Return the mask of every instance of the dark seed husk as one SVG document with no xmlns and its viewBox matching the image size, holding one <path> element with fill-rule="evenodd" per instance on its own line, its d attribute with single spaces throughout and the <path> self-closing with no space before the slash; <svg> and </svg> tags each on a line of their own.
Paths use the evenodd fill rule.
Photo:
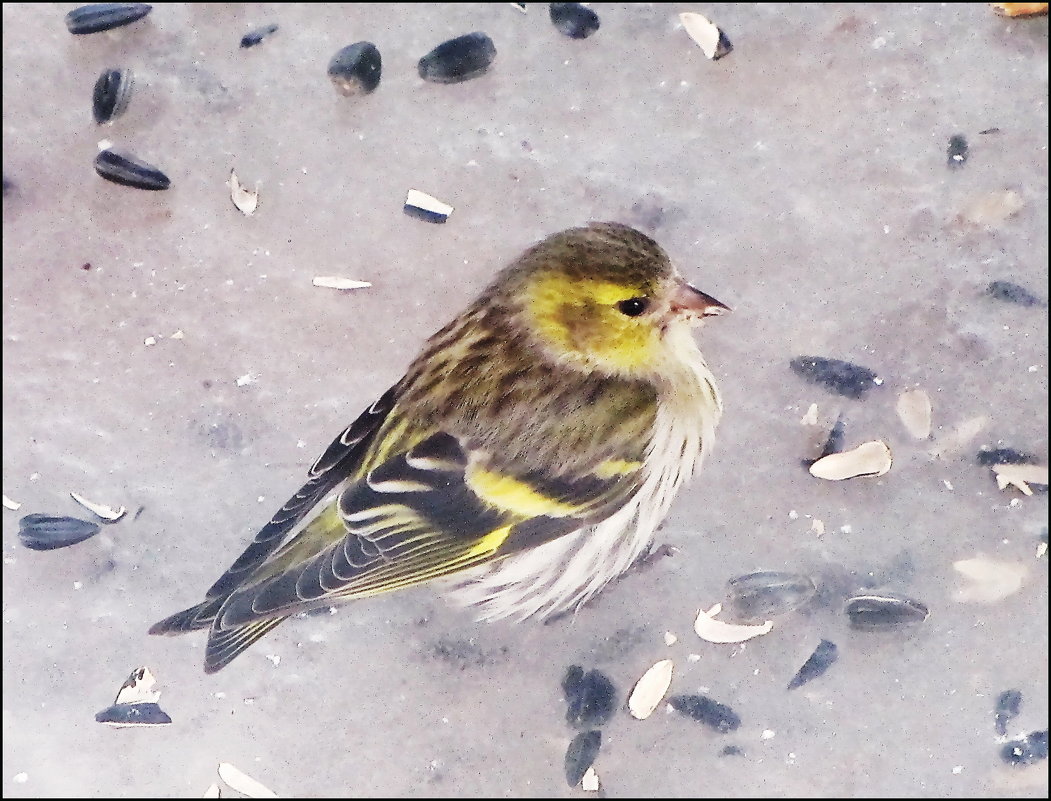
<svg viewBox="0 0 1051 801">
<path fill-rule="evenodd" d="M 816 587 L 812 579 L 806 575 L 787 572 L 761 571 L 731 579 L 728 583 L 730 601 L 737 618 L 744 622 L 761 621 L 777 615 L 785 614 L 799 608 L 808 602 L 816 592 Z"/>
<path fill-rule="evenodd" d="M 1048 758 L 1048 730 L 1030 732 L 1024 737 L 1006 743 L 1001 750 L 1001 758 L 1010 765 L 1029 765 Z"/>
<path fill-rule="evenodd" d="M 607 722 L 613 714 L 616 704 L 616 691 L 610 679 L 598 670 L 592 670 L 585 673 L 581 667 L 573 665 L 569 668 L 562 683 L 562 687 L 568 706 L 566 719 L 571 726 L 582 729 L 600 726 Z"/>
<path fill-rule="evenodd" d="M 71 546 L 90 538 L 99 532 L 100 526 L 95 523 L 70 517 L 45 515 L 37 513 L 24 516 L 19 522 L 19 538 L 24 546 L 33 550 L 51 550 Z"/>
<path fill-rule="evenodd" d="M 380 52 L 375 45 L 367 41 L 361 41 L 343 48 L 334 55 L 328 64 L 328 74 L 338 92 L 346 96 L 369 93 L 376 89 L 380 81 L 382 66 Z"/>
<path fill-rule="evenodd" d="M 274 24 L 269 24 L 249 32 L 244 35 L 240 42 L 240 48 L 249 48 L 258 45 L 266 38 L 278 30 L 278 25 Z"/>
<path fill-rule="evenodd" d="M 802 460 L 803 466 L 809 469 L 815 463 L 822 458 L 841 451 L 845 435 L 845 424 L 841 414 L 831 429 L 819 455 L 814 459 L 806 459 Z"/>
<path fill-rule="evenodd" d="M 107 30 L 129 24 L 146 16 L 152 9 L 151 5 L 140 3 L 102 3 L 85 5 L 70 11 L 65 18 L 67 28 L 71 34 L 88 34 Z"/>
<path fill-rule="evenodd" d="M 496 48 L 491 38 L 483 32 L 474 32 L 443 42 L 419 60 L 418 71 L 421 78 L 428 81 L 439 83 L 457 83 L 477 77 L 486 72 L 496 56 Z"/>
<path fill-rule="evenodd" d="M 998 735 L 1004 736 L 1010 721 L 1019 714 L 1022 700 L 1022 693 L 1018 690 L 1008 690 L 1001 693 L 998 698 L 995 713 L 995 730 Z"/>
<path fill-rule="evenodd" d="M 593 764 L 599 752 L 601 743 L 601 732 L 597 730 L 588 730 L 580 733 L 572 740 L 567 749 L 564 762 L 566 779 L 570 787 L 574 787 L 578 785 L 587 771 Z"/>
<path fill-rule="evenodd" d="M 791 360 L 790 367 L 794 372 L 813 383 L 819 384 L 839 395 L 859 400 L 876 385 L 877 374 L 867 368 L 841 360 L 811 356 L 802 356 Z"/>
<path fill-rule="evenodd" d="M 121 116 L 125 111 L 130 100 L 133 84 L 133 75 L 131 70 L 107 69 L 101 73 L 95 85 L 93 95 L 93 112 L 95 121 L 100 124 L 111 122 Z"/>
<path fill-rule="evenodd" d="M 996 299 L 1028 307 L 1035 306 L 1047 306 L 1046 302 L 1023 287 L 1015 283 L 1004 280 L 994 280 L 988 286 L 986 290 L 989 295 Z"/>
<path fill-rule="evenodd" d="M 787 685 L 788 691 L 797 688 L 808 682 L 821 676 L 828 670 L 838 657 L 838 647 L 830 641 L 821 640 L 815 650 Z"/>
<path fill-rule="evenodd" d="M 1020 451 L 1013 448 L 1004 447 L 995 449 L 981 448 L 976 455 L 976 461 L 983 466 L 991 466 L 1001 464 L 1036 464 L 1039 460 L 1037 456 L 1031 453 Z"/>
<path fill-rule="evenodd" d="M 845 609 L 853 628 L 865 630 L 888 630 L 922 623 L 929 615 L 929 610 L 924 604 L 902 595 L 886 593 L 859 595 L 848 599 Z"/>
<path fill-rule="evenodd" d="M 600 21 L 597 13 L 579 3 L 550 3 L 550 18 L 555 27 L 562 33 L 574 39 L 584 39 L 596 32 L 600 26 Z"/>
<path fill-rule="evenodd" d="M 96 172 L 102 177 L 117 184 L 147 190 L 167 190 L 171 184 L 169 178 L 159 170 L 129 154 L 108 149 L 100 152 L 94 162 Z"/>
<path fill-rule="evenodd" d="M 115 704 L 96 714 L 95 718 L 97 722 L 119 727 L 161 725 L 167 725 L 172 723 L 170 716 L 162 710 L 158 704 L 153 702 L 144 702 L 131 704 Z"/>
<path fill-rule="evenodd" d="M 741 722 L 739 717 L 729 706 L 719 703 L 704 695 L 678 695 L 668 698 L 669 704 L 676 710 L 722 733 L 726 733 L 737 729 Z"/>
<path fill-rule="evenodd" d="M 947 163 L 950 168 L 956 169 L 963 166 L 967 159 L 969 148 L 966 138 L 960 134 L 950 137 L 947 150 Z"/>
</svg>

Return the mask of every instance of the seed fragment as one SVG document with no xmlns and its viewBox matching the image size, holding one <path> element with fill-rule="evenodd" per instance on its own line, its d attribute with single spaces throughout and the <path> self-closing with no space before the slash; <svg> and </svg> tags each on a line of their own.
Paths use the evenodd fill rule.
<svg viewBox="0 0 1051 801">
<path fill-rule="evenodd" d="M 727 733 L 737 729 L 741 722 L 739 716 L 728 706 L 715 701 L 705 695 L 678 695 L 669 698 L 669 704 L 677 711 L 722 733 Z"/>
<path fill-rule="evenodd" d="M 1029 569 L 1026 563 L 992 559 L 982 556 L 956 561 L 953 564 L 954 569 L 963 576 L 967 583 L 954 593 L 954 600 L 966 603 L 995 603 L 1019 591 L 1028 575 Z"/>
<path fill-rule="evenodd" d="M 443 202 L 434 197 L 415 189 L 409 189 L 403 208 L 404 213 L 414 218 L 437 224 L 444 224 L 453 211 L 453 206 Z"/>
<path fill-rule="evenodd" d="M 995 710 L 995 732 L 1002 737 L 1006 735 L 1007 727 L 1011 720 L 1019 714 L 1022 700 L 1022 693 L 1015 688 L 1001 693 L 998 698 Z"/>
<path fill-rule="evenodd" d="M 145 16 L 153 9 L 151 5 L 140 3 L 101 3 L 82 6 L 69 12 L 65 18 L 66 26 L 70 33 L 78 35 L 99 32 L 129 24 Z"/>
<path fill-rule="evenodd" d="M 853 628 L 864 630 L 888 630 L 920 624 L 929 617 L 929 610 L 924 604 L 905 596 L 891 593 L 858 595 L 848 599 L 845 609 Z"/>
<path fill-rule="evenodd" d="M 159 700 L 160 692 L 153 689 L 156 683 L 156 679 L 148 668 L 144 666 L 133 671 L 121 686 L 114 700 L 114 704 L 153 703 Z"/>
<path fill-rule="evenodd" d="M 153 689 L 156 679 L 145 665 L 133 671 L 119 689 L 113 704 L 95 715 L 96 721 L 118 728 L 137 726 L 168 725 L 173 721 L 158 705 L 160 692 Z"/>
<path fill-rule="evenodd" d="M 119 520 L 126 514 L 127 510 L 123 505 L 115 509 L 107 505 L 91 501 L 84 497 L 74 492 L 69 492 L 72 499 L 107 522 L 115 522 Z"/>
<path fill-rule="evenodd" d="M 33 513 L 22 518 L 19 522 L 19 539 L 25 547 L 39 551 L 56 549 L 75 545 L 97 534 L 101 528 L 98 524 L 70 517 Z"/>
<path fill-rule="evenodd" d="M 1048 484 L 1048 465 L 1020 464 L 992 464 L 992 469 L 995 474 L 998 487 L 1003 490 L 1010 486 L 1014 486 L 1027 496 L 1033 496 L 1033 491 L 1030 485 L 1034 485 L 1047 488 Z"/>
<path fill-rule="evenodd" d="M 832 454 L 840 451 L 842 447 L 845 433 L 845 425 L 842 414 L 840 415 L 831 429 L 828 435 L 820 453 L 816 459 L 806 459 L 802 460 L 803 465 L 809 469 L 814 463 L 823 458 Z"/>
<path fill-rule="evenodd" d="M 102 177 L 117 184 L 145 190 L 167 190 L 171 184 L 169 178 L 158 169 L 130 154 L 108 149 L 104 149 L 96 157 L 94 163 L 96 172 Z"/>
<path fill-rule="evenodd" d="M 805 605 L 816 593 L 815 582 L 808 576 L 796 573 L 775 571 L 760 571 L 731 579 L 728 583 L 730 602 L 736 617 L 744 622 L 751 622 L 789 613 Z"/>
<path fill-rule="evenodd" d="M 336 276 L 317 276 L 312 279 L 312 284 L 317 287 L 338 289 L 341 290 L 348 290 L 372 287 L 370 282 Z"/>
<path fill-rule="evenodd" d="M 592 766 L 599 752 L 601 744 L 601 732 L 597 730 L 591 730 L 578 733 L 570 743 L 567 749 L 564 760 L 565 776 L 570 787 L 575 787 L 580 783 L 586 773 Z"/>
<path fill-rule="evenodd" d="M 590 36 L 600 28 L 600 21 L 596 12 L 580 3 L 549 3 L 550 18 L 556 29 L 568 37 L 576 39 L 584 39 Z"/>
<path fill-rule="evenodd" d="M 650 667 L 637 682 L 630 695 L 628 701 L 629 712 L 637 719 L 643 720 L 649 717 L 660 703 L 666 694 L 672 680 L 673 668 L 673 661 L 668 659 L 659 661 Z"/>
<path fill-rule="evenodd" d="M 1018 284 L 1004 280 L 993 280 L 988 286 L 986 290 L 989 295 L 996 299 L 1028 307 L 1035 306 L 1046 307 L 1047 303 Z"/>
<path fill-rule="evenodd" d="M 168 725 L 172 723 L 170 716 L 162 710 L 157 703 L 137 703 L 133 704 L 115 704 L 96 714 L 95 718 L 97 722 L 119 728 L 143 726 Z"/>
<path fill-rule="evenodd" d="M 133 86 L 133 75 L 131 70 L 107 69 L 102 72 L 96 82 L 93 93 L 93 115 L 96 123 L 100 124 L 112 122 L 124 113 L 129 103 Z"/>
<path fill-rule="evenodd" d="M 259 44 L 272 34 L 278 30 L 278 25 L 274 24 L 269 24 L 253 30 L 245 34 L 240 41 L 240 48 L 249 48 Z"/>
<path fill-rule="evenodd" d="M 228 183 L 231 191 L 231 199 L 236 208 L 246 216 L 250 216 L 254 214 L 258 206 L 259 195 L 258 188 L 254 190 L 250 190 L 243 186 L 238 179 L 234 170 L 232 169 L 230 174 L 230 178 Z"/>
<path fill-rule="evenodd" d="M 892 455 L 888 446 L 883 441 L 870 441 L 862 444 L 852 450 L 823 457 L 810 466 L 810 473 L 817 478 L 836 481 L 865 476 L 878 477 L 888 472 L 892 465 Z"/>
<path fill-rule="evenodd" d="M 813 383 L 821 385 L 836 394 L 853 399 L 862 399 L 872 388 L 881 384 L 877 374 L 869 369 L 843 360 L 812 356 L 802 356 L 791 360 L 790 367 L 796 374 Z"/>
<path fill-rule="evenodd" d="M 773 622 L 768 620 L 761 625 L 744 625 L 728 623 L 714 619 L 722 610 L 722 604 L 716 604 L 711 609 L 699 611 L 694 624 L 695 633 L 702 639 L 709 642 L 723 644 L 739 643 L 769 633 L 773 627 Z"/>
<path fill-rule="evenodd" d="M 582 729 L 600 726 L 607 722 L 615 710 L 616 694 L 614 686 L 608 677 L 599 670 L 591 670 L 585 673 L 581 667 L 575 665 L 568 668 L 562 683 L 563 692 L 568 705 L 566 720 L 571 726 Z"/>
<path fill-rule="evenodd" d="M 382 61 L 379 50 L 372 42 L 361 41 L 340 49 L 330 60 L 327 71 L 330 79 L 338 92 L 345 96 L 351 96 L 370 93 L 376 89 L 380 81 L 382 69 Z"/>
<path fill-rule="evenodd" d="M 235 766 L 230 763 L 220 763 L 218 767 L 218 773 L 221 779 L 235 790 L 251 798 L 278 798 L 277 794 L 255 779 L 249 776 Z"/>
<path fill-rule="evenodd" d="M 680 20 L 686 32 L 701 49 L 709 59 L 716 60 L 728 54 L 733 48 L 731 43 L 721 29 L 703 15 L 693 12 L 682 12 L 680 16 Z"/>
<path fill-rule="evenodd" d="M 947 163 L 950 168 L 955 169 L 963 166 L 967 159 L 969 148 L 966 138 L 962 135 L 957 134 L 950 137 L 947 150 Z"/>
<path fill-rule="evenodd" d="M 830 641 L 822 639 L 814 651 L 787 685 L 788 690 L 795 689 L 824 674 L 838 658 L 838 647 Z"/>
<path fill-rule="evenodd" d="M 496 48 L 491 38 L 483 32 L 474 32 L 447 41 L 440 44 L 418 61 L 418 72 L 422 79 L 437 83 L 457 83 L 477 77 L 486 72 L 496 56 Z"/>
<path fill-rule="evenodd" d="M 898 398 L 896 408 L 899 417 L 909 434 L 915 438 L 923 440 L 930 437 L 932 421 L 932 408 L 929 396 L 924 390 L 918 389 L 901 393 Z"/>
</svg>

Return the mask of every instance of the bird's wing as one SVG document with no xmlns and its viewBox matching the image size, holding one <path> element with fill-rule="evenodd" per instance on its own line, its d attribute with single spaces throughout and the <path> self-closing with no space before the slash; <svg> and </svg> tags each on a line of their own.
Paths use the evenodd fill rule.
<svg viewBox="0 0 1051 801">
<path fill-rule="evenodd" d="M 541 543 L 605 518 L 635 493 L 641 479 L 640 461 L 608 460 L 586 475 L 512 474 L 487 455 L 483 457 L 452 435 L 438 432 L 401 454 L 391 457 L 343 491 L 338 499 L 228 596 L 212 627 L 214 634 L 329 604 L 336 599 L 367 597 L 445 576 Z"/>
<path fill-rule="evenodd" d="M 207 592 L 203 602 L 158 622 L 149 631 L 154 634 L 169 634 L 208 627 L 228 595 L 250 576 L 279 548 L 291 530 L 319 503 L 342 482 L 354 475 L 360 467 L 362 458 L 396 402 L 400 388 L 396 385 L 383 394 L 336 438 L 310 468 L 307 481 L 260 530 L 245 550 Z"/>
</svg>

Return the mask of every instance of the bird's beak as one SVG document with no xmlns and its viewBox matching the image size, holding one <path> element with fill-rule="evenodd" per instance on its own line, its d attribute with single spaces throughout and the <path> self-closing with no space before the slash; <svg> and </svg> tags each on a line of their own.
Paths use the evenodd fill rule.
<svg viewBox="0 0 1051 801">
<path fill-rule="evenodd" d="M 729 307 L 707 294 L 697 289 L 683 281 L 675 291 L 671 300 L 671 309 L 673 313 L 684 313 L 690 316 L 704 317 L 724 314 L 732 311 Z"/>
</svg>

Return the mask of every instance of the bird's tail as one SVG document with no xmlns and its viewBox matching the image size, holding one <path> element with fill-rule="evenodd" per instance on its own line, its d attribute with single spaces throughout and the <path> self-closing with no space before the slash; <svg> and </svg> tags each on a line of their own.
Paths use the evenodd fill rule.
<svg viewBox="0 0 1051 801">
<path fill-rule="evenodd" d="M 226 629 L 220 629 L 214 624 L 225 598 L 206 601 L 170 616 L 153 625 L 149 630 L 150 635 L 175 635 L 206 628 L 210 629 L 205 658 L 205 672 L 210 674 L 220 670 L 256 641 L 285 619 L 280 617 L 257 621 Z"/>
<path fill-rule="evenodd" d="M 210 674 L 219 671 L 251 645 L 284 620 L 284 616 L 246 624 L 222 631 L 213 626 L 210 632 L 206 649 L 204 672 Z"/>
<path fill-rule="evenodd" d="M 219 598 L 204 601 L 194 606 L 172 615 L 154 624 L 149 630 L 150 635 L 175 635 L 211 627 L 220 609 L 225 598 Z"/>
</svg>

